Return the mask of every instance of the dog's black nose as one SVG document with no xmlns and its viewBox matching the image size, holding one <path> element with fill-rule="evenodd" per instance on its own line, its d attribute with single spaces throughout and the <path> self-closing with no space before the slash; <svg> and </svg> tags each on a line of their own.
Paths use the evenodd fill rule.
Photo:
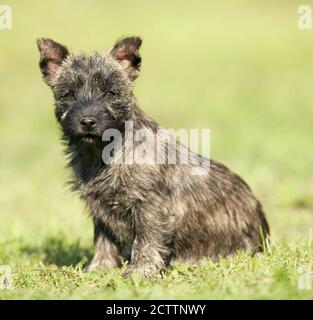
<svg viewBox="0 0 313 320">
<path fill-rule="evenodd" d="M 80 123 L 83 129 L 88 131 L 96 127 L 97 122 L 96 118 L 92 117 L 85 117 L 80 120 Z"/>
</svg>

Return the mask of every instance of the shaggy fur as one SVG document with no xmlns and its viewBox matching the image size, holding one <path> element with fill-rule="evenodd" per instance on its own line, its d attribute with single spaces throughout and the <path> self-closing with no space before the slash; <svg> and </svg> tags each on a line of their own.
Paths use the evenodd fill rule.
<svg viewBox="0 0 313 320">
<path fill-rule="evenodd" d="M 252 253 L 263 249 L 262 245 L 269 233 L 269 228 L 260 203 L 254 196 L 249 187 L 240 177 L 218 162 L 207 159 L 191 152 L 185 146 L 173 144 L 166 134 L 160 136 L 159 125 L 146 116 L 138 106 L 132 92 L 132 84 L 139 74 L 141 62 L 139 51 L 141 39 L 137 37 L 130 37 L 118 41 L 112 49 L 101 55 L 97 54 L 90 56 L 70 54 L 64 46 L 49 39 L 40 38 L 37 42 L 40 53 L 40 66 L 44 81 L 50 86 L 54 94 L 56 107 L 55 111 L 56 117 L 61 126 L 75 177 L 74 182 L 74 189 L 78 190 L 91 212 L 95 228 L 95 254 L 87 270 L 93 270 L 99 268 L 119 266 L 124 259 L 130 261 L 124 276 L 130 276 L 135 270 L 146 276 L 154 275 L 162 270 L 173 261 L 197 263 L 205 256 L 215 261 L 220 258 L 232 254 L 241 249 Z M 150 149 L 153 138 L 158 137 L 166 152 L 173 147 L 180 160 L 178 149 L 186 150 L 192 162 L 173 164 L 168 163 L 168 152 L 160 153 L 166 164 L 142 163 L 137 159 L 132 165 L 120 163 L 116 160 L 131 156 L 128 146 L 133 142 L 125 133 L 124 126 L 126 121 L 133 121 L 135 131 L 143 128 L 147 133 L 147 138 L 142 141 L 136 141 L 134 145 Z M 109 128 L 118 129 L 122 134 L 121 144 L 115 144 L 114 158 L 104 163 L 103 158 L 108 157 L 109 141 L 102 141 L 102 133 Z M 204 163 L 210 164 L 208 173 L 200 175 L 194 174 L 194 169 Z"/>
</svg>

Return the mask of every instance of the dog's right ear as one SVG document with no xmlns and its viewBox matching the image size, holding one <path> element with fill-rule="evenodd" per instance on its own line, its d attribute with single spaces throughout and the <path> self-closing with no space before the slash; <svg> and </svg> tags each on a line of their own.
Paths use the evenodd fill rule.
<svg viewBox="0 0 313 320">
<path fill-rule="evenodd" d="M 120 64 L 128 75 L 128 76 L 131 81 L 135 80 L 138 76 L 140 71 L 141 63 L 142 60 L 139 51 L 143 40 L 139 37 L 128 37 L 118 41 L 111 50 L 111 54 Z"/>
<path fill-rule="evenodd" d="M 62 63 L 66 58 L 69 54 L 68 49 L 64 46 L 50 39 L 46 38 L 37 38 L 37 44 L 40 54 L 40 60 L 39 65 L 43 76 L 43 80 L 49 85 L 51 86 L 53 80 L 58 73 Z"/>
</svg>

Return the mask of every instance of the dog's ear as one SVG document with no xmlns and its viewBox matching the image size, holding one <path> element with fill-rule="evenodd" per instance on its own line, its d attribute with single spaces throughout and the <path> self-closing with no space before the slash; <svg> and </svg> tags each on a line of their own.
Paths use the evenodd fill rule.
<svg viewBox="0 0 313 320">
<path fill-rule="evenodd" d="M 118 41 L 112 49 L 111 52 L 112 56 L 121 64 L 128 75 L 131 81 L 135 80 L 139 74 L 141 63 L 141 57 L 139 51 L 142 41 L 140 37 L 128 37 Z"/>
<path fill-rule="evenodd" d="M 50 39 L 44 38 L 37 38 L 37 44 L 40 54 L 40 60 L 39 64 L 43 77 L 44 81 L 50 86 L 52 81 L 57 74 L 60 68 L 62 63 L 66 58 L 70 54 L 66 47 Z"/>
</svg>

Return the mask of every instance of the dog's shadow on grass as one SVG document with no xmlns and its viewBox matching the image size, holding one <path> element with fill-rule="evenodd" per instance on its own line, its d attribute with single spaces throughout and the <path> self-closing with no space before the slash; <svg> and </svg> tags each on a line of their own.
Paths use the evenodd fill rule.
<svg viewBox="0 0 313 320">
<path fill-rule="evenodd" d="M 85 264 L 92 259 L 93 249 L 92 247 L 81 246 L 79 239 L 73 242 L 70 242 L 63 237 L 65 236 L 53 236 L 45 239 L 41 245 L 37 246 L 25 245 L 22 250 L 25 255 L 37 256 L 44 264 L 60 266 L 76 266 L 79 264 L 87 265 Z"/>
</svg>

